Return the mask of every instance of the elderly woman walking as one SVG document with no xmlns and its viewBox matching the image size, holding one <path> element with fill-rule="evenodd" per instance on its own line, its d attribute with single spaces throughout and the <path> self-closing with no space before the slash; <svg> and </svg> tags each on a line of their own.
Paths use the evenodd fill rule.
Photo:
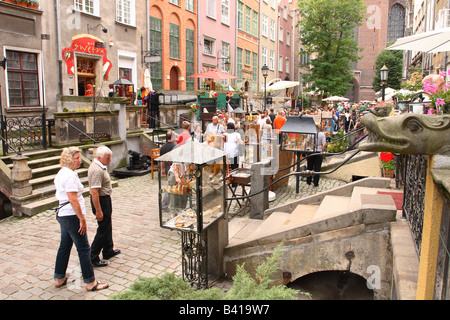
<svg viewBox="0 0 450 320">
<path fill-rule="evenodd" d="M 90 247 L 86 231 L 87 231 L 85 201 L 83 195 L 83 186 L 75 170 L 78 169 L 81 163 L 81 152 L 79 148 L 75 147 L 64 148 L 61 154 L 60 164 L 61 168 L 55 178 L 54 182 L 56 189 L 56 197 L 59 201 L 59 205 L 57 211 L 57 219 L 60 225 L 61 235 L 60 245 L 57 253 L 54 273 L 55 285 L 58 288 L 67 284 L 68 278 L 66 272 L 72 247 L 74 243 L 78 253 L 83 280 L 86 285 L 86 291 L 94 291 L 107 288 L 110 284 L 96 281 L 93 268 L 90 257 Z"/>
</svg>

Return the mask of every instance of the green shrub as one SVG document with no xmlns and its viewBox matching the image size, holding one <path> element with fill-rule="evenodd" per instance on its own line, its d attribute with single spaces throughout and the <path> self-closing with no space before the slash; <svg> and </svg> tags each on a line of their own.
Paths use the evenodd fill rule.
<svg viewBox="0 0 450 320">
<path fill-rule="evenodd" d="M 268 258 L 257 268 L 255 277 L 253 277 L 245 270 L 243 264 L 237 267 L 236 275 L 233 278 L 233 287 L 226 293 L 217 288 L 211 288 L 203 290 L 198 290 L 180 278 L 171 273 L 165 273 L 157 277 L 149 278 L 140 278 L 132 284 L 130 290 L 115 295 L 110 299 L 119 300 L 225 300 L 294 300 L 298 298 L 299 291 L 287 287 L 283 285 L 273 285 L 272 275 L 278 270 L 278 261 L 280 257 L 282 244 L 280 244 Z"/>
</svg>

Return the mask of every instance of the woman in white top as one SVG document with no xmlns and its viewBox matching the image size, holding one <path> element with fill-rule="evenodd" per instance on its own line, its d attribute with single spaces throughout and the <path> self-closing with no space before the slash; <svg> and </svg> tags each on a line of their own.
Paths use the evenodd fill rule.
<svg viewBox="0 0 450 320">
<path fill-rule="evenodd" d="M 238 150 L 238 144 L 243 145 L 244 143 L 241 138 L 240 134 L 237 132 L 235 132 L 235 127 L 234 123 L 228 123 L 227 126 L 227 132 L 223 135 L 225 135 L 226 141 L 224 144 L 224 150 L 228 155 L 229 160 L 231 165 L 230 164 L 231 169 L 235 169 L 239 167 L 238 160 L 239 153 Z"/>
<path fill-rule="evenodd" d="M 57 213 L 57 219 L 60 225 L 61 233 L 61 239 L 59 248 L 57 253 L 54 274 L 55 282 L 55 286 L 59 288 L 67 284 L 68 279 L 66 275 L 66 270 L 68 265 L 70 254 L 73 244 L 76 246 L 79 258 L 84 283 L 86 283 L 86 290 L 91 291 L 101 290 L 107 288 L 110 284 L 96 281 L 90 257 L 90 247 L 86 233 L 87 229 L 85 214 L 86 214 L 85 203 L 83 195 L 83 186 L 75 170 L 78 169 L 81 163 L 81 152 L 79 148 L 75 147 L 63 148 L 60 161 L 61 168 L 54 180 L 56 191 L 56 197 L 59 201 Z"/>
</svg>

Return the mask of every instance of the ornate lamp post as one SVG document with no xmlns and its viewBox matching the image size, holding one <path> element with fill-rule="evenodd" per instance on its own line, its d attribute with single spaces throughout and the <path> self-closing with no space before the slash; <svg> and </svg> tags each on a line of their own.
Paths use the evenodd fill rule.
<svg viewBox="0 0 450 320">
<path fill-rule="evenodd" d="M 385 64 L 380 71 L 380 77 L 382 88 L 382 100 L 384 103 L 385 99 L 385 89 L 387 84 L 389 69 L 388 69 Z"/>
<path fill-rule="evenodd" d="M 266 77 L 267 79 L 269 69 L 267 65 L 263 65 L 261 69 L 263 77 L 264 77 L 264 112 L 266 109 L 267 102 L 266 99 Z"/>
</svg>

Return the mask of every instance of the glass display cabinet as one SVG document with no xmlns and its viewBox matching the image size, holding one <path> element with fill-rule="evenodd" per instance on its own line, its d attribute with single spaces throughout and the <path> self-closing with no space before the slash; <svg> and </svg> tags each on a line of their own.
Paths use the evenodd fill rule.
<svg viewBox="0 0 450 320">
<path fill-rule="evenodd" d="M 226 211 L 226 152 L 192 140 L 155 159 L 159 165 L 160 172 L 158 180 L 159 184 L 159 209 L 160 227 L 187 232 L 201 233 L 225 215 Z"/>
<path fill-rule="evenodd" d="M 288 117 L 284 125 L 280 130 L 280 134 L 282 135 L 281 142 L 281 151 L 290 151 L 297 152 L 302 154 L 306 154 L 315 153 L 316 149 L 318 130 L 313 117 L 297 116 L 292 117 Z"/>
<path fill-rule="evenodd" d="M 297 160 L 296 172 L 300 172 L 300 163 L 303 155 L 309 155 L 317 152 L 317 142 L 319 130 L 316 125 L 314 117 L 300 116 L 287 117 L 285 124 L 280 130 L 281 140 L 281 145 L 280 150 L 285 151 L 291 151 L 296 153 L 296 162 Z M 299 194 L 300 184 L 300 175 L 296 175 L 296 193 Z"/>
</svg>

